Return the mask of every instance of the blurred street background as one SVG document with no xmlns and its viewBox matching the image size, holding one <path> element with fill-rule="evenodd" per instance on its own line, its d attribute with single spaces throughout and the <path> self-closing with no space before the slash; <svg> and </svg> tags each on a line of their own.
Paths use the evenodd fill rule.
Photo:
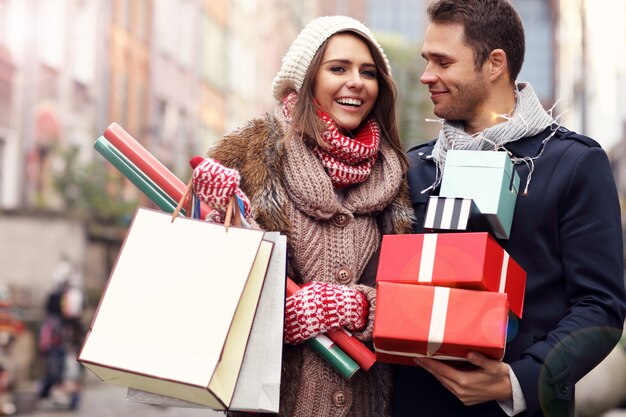
<svg viewBox="0 0 626 417">
<path fill-rule="evenodd" d="M 79 409 L 71 411 L 65 409 L 61 406 L 57 407 L 49 406 L 26 412 L 19 415 L 31 417 L 151 417 L 224 417 L 225 413 L 206 409 L 200 409 L 165 407 L 153 406 L 125 400 L 126 391 L 123 387 L 102 383 L 93 376 L 89 376 L 84 388 L 83 403 Z M 604 413 L 602 417 L 626 417 L 626 409 L 614 409 Z"/>
<path fill-rule="evenodd" d="M 103 383 L 92 374 L 88 374 L 83 389 L 82 405 L 75 410 L 68 410 L 64 405 L 61 398 L 56 403 L 52 401 L 45 404 L 40 404 L 35 407 L 29 407 L 19 415 L 33 417 L 136 417 L 224 417 L 226 413 L 205 409 L 183 408 L 154 406 L 126 400 L 126 389 L 120 386 Z"/>
<path fill-rule="evenodd" d="M 88 327 L 136 206 L 154 206 L 96 152 L 92 145 L 112 121 L 119 124 L 186 183 L 191 173 L 188 162 L 193 155 L 202 155 L 219 137 L 274 106 L 270 84 L 290 43 L 307 22 L 319 15 L 343 14 L 358 18 L 371 28 L 387 52 L 400 91 L 398 116 L 405 149 L 435 137 L 439 125 L 425 120 L 434 118 L 426 89 L 418 82 L 424 65 L 419 53 L 426 22 L 425 9 L 431 0 L 0 0 L 0 413 L 39 416 L 177 416 L 214 415 L 209 411 L 154 407 L 125 401 L 125 389 L 95 380 L 92 374 L 83 375 L 72 360 Z M 526 59 L 518 81 L 530 81 L 543 103 L 564 126 L 597 139 L 609 154 L 622 201 L 626 193 L 626 0 L 513 0 L 526 26 Z M 624 415 L 626 404 L 626 348 L 624 342 L 591 374 L 578 384 L 579 417 Z M 46 368 L 55 352 L 41 335 L 48 325 L 46 311 L 59 307 L 59 290 L 73 290 L 73 320 L 70 355 L 63 358 L 72 375 L 50 386 L 50 396 L 45 402 L 36 398 L 51 370 Z"/>
</svg>

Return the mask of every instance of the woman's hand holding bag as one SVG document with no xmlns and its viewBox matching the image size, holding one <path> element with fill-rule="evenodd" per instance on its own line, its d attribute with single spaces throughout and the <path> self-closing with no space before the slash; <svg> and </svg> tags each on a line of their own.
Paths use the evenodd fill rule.
<svg viewBox="0 0 626 417">
<path fill-rule="evenodd" d="M 196 156 L 190 160 L 190 164 L 193 170 L 192 181 L 192 186 L 193 190 L 199 199 L 207 203 L 213 209 L 208 215 L 206 220 L 223 224 L 230 199 L 235 194 L 243 204 L 242 212 L 246 220 L 250 218 L 250 203 L 248 198 L 239 188 L 240 180 L 240 176 L 237 170 L 228 168 L 213 159 Z"/>
</svg>

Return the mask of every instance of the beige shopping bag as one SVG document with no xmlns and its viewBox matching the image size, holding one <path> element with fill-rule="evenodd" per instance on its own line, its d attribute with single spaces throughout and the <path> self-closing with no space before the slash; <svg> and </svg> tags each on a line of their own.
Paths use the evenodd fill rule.
<svg viewBox="0 0 626 417">
<path fill-rule="evenodd" d="M 264 240 L 264 231 L 224 226 L 187 218 L 179 218 L 174 222 L 169 214 L 139 207 L 135 215 L 79 355 L 79 361 L 103 380 L 136 389 L 205 405 L 215 409 L 227 409 L 231 404 L 274 243 Z"/>
<path fill-rule="evenodd" d="M 279 409 L 283 337 L 283 324 L 286 277 L 286 237 L 277 232 L 266 232 L 263 238 L 274 243 L 270 264 L 266 276 L 243 362 L 233 397 L 229 409 L 235 411 L 278 413 Z M 135 389 L 129 388 L 127 394 L 128 400 L 163 406 L 202 408 L 202 405 Z"/>
<path fill-rule="evenodd" d="M 248 346 L 231 405 L 231 410 L 241 411 L 278 413 L 279 408 L 282 362 L 283 333 L 286 279 L 286 236 L 281 235 L 277 232 L 265 232 L 265 239 L 272 241 L 274 245 L 271 262 L 266 281 L 271 280 L 268 293 L 263 291 L 262 296 L 253 325 Z"/>
</svg>

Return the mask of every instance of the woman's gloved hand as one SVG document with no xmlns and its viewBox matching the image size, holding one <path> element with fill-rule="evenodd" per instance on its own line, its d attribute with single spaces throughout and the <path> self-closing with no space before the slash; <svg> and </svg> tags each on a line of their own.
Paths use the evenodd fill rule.
<svg viewBox="0 0 626 417">
<path fill-rule="evenodd" d="M 208 220 L 216 222 L 223 223 L 230 199 L 234 194 L 238 196 L 243 203 L 243 214 L 246 219 L 249 219 L 250 213 L 250 203 L 248 198 L 239 188 L 240 176 L 237 170 L 231 169 L 210 158 L 204 158 L 197 156 L 190 159 L 190 164 L 193 169 L 192 182 L 193 189 L 198 198 L 207 203 L 213 210 L 208 216 Z"/>
<path fill-rule="evenodd" d="M 298 344 L 319 334 L 345 327 L 351 330 L 360 330 L 364 328 L 367 322 L 369 307 L 366 297 L 360 292 L 354 289 L 343 286 L 319 282 L 313 282 L 306 285 L 286 299 L 284 341 L 289 344 Z"/>
</svg>

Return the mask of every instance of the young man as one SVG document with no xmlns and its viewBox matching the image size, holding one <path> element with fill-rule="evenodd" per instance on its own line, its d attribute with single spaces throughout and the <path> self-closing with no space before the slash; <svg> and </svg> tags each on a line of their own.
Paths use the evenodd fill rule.
<svg viewBox="0 0 626 417">
<path fill-rule="evenodd" d="M 427 63 L 420 81 L 428 87 L 436 115 L 444 121 L 438 139 L 409 150 L 411 198 L 418 221 L 413 230 L 422 234 L 427 197 L 438 194 L 447 151 L 451 149 L 499 150 L 508 152 L 521 179 L 510 238 L 498 242 L 527 272 L 527 283 L 523 319 L 510 323 L 505 357 L 502 363 L 472 352 L 467 359 L 478 368 L 472 371 L 456 369 L 443 361 L 421 358 L 415 367 L 398 367 L 394 391 L 394 416 L 454 417 L 459 416 L 574 416 L 574 384 L 601 361 L 618 341 L 623 329 L 626 299 L 623 276 L 620 210 L 614 181 L 606 154 L 594 140 L 571 132 L 561 126 L 544 110 L 530 85 L 516 82 L 524 58 L 524 30 L 519 16 L 507 0 L 439 0 L 428 8 L 431 23 L 426 32 L 422 54 Z"/>
</svg>

